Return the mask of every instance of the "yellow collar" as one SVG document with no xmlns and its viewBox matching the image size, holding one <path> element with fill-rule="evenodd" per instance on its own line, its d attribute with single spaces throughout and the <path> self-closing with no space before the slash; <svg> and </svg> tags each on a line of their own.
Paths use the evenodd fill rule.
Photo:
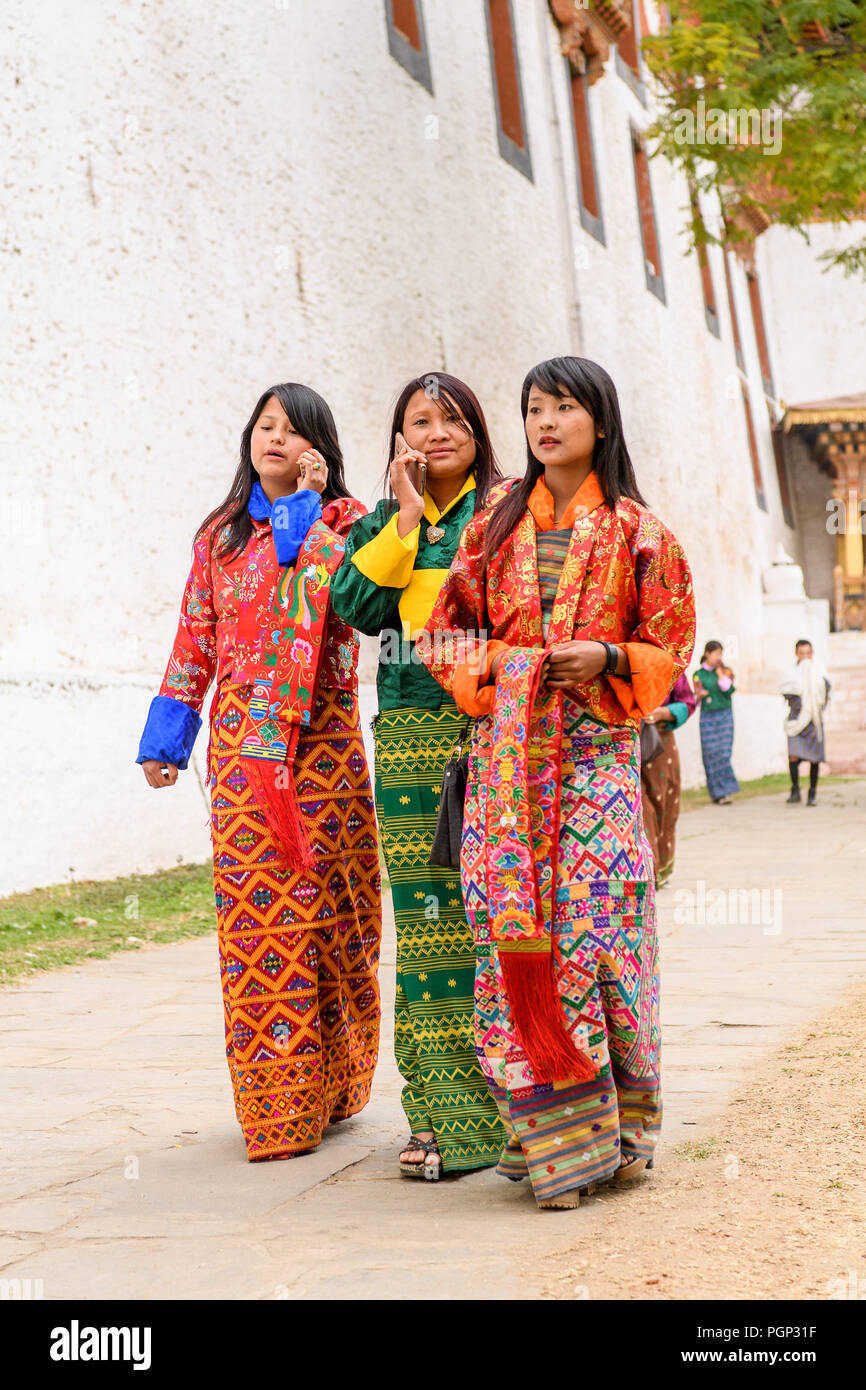
<svg viewBox="0 0 866 1390">
<path fill-rule="evenodd" d="M 424 499 L 424 518 L 432 524 L 436 523 L 444 516 L 469 492 L 476 488 L 476 480 L 474 471 L 470 471 L 461 489 L 441 512 L 425 486 Z"/>
</svg>

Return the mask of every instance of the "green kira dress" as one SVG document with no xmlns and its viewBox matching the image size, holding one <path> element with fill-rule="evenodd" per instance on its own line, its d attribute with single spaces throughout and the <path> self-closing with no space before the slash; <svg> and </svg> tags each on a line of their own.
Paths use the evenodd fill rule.
<svg viewBox="0 0 866 1390">
<path fill-rule="evenodd" d="M 332 580 L 331 601 L 337 614 L 365 634 L 382 636 L 377 683 L 379 710 L 375 723 L 375 788 L 379 829 L 392 891 L 397 937 L 395 1053 L 405 1084 L 401 1100 L 412 1133 L 434 1131 L 446 1173 L 496 1164 L 506 1139 L 497 1108 L 477 1061 L 474 1038 L 475 949 L 462 898 L 459 872 L 428 864 L 436 823 L 444 766 L 466 725 L 466 718 L 417 658 L 412 637 L 426 624 L 475 503 L 474 477 L 470 479 L 443 514 L 426 492 L 424 521 L 408 537 L 398 537 L 395 504 L 384 502 L 355 524 L 349 536 L 344 563 Z"/>
</svg>

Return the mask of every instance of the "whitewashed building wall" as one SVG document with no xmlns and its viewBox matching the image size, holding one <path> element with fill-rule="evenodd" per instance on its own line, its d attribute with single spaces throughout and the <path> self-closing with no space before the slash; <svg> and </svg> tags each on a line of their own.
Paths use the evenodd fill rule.
<svg viewBox="0 0 866 1390">
<path fill-rule="evenodd" d="M 3 602 L 0 701 L 7 765 L 0 894 L 75 877 L 111 876 L 208 856 L 207 807 L 197 764 L 170 794 L 153 797 L 133 761 L 144 716 L 170 650 L 195 526 L 228 489 L 241 429 L 260 390 L 276 380 L 301 379 L 320 389 L 335 409 L 353 488 L 369 504 L 378 496 L 390 405 L 406 377 L 436 366 L 465 377 L 481 395 L 506 471 L 524 467 L 519 388 L 528 366 L 564 351 L 597 358 L 617 381 L 634 461 L 647 498 L 685 545 L 696 575 L 700 642 L 713 635 L 736 640 L 742 777 L 785 765 L 775 704 L 748 692 L 761 667 L 761 574 L 779 538 L 797 555 L 798 535 L 783 525 L 758 378 L 752 392 L 769 512 L 756 508 L 719 252 L 709 252 L 723 329 L 719 340 L 706 331 L 697 262 L 683 254 L 684 182 L 661 161 L 650 165 L 668 303 L 662 305 L 645 287 L 627 123 L 646 124 L 649 115 L 611 62 L 590 93 L 607 246 L 580 227 L 566 73 L 546 0 L 513 0 L 533 180 L 499 155 L 484 4 L 459 0 L 423 0 L 434 95 L 389 55 L 384 0 L 117 2 L 9 1 L 12 80 L 5 90 L 7 220 L 0 259 L 8 345 L 3 411 Z M 863 388 L 863 285 L 824 275 L 790 233 L 770 232 L 758 247 L 776 389 L 789 399 Z M 734 271 L 750 381 L 758 367 L 741 270 Z M 686 781 L 700 782 L 697 759 L 686 750 Z"/>
</svg>

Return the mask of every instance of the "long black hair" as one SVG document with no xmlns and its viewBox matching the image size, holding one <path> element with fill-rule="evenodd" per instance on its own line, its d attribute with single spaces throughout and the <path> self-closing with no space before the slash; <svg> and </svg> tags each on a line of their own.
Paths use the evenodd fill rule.
<svg viewBox="0 0 866 1390">
<path fill-rule="evenodd" d="M 217 518 L 221 518 L 224 530 L 220 548 L 220 559 L 227 560 L 243 551 L 253 531 L 248 505 L 253 485 L 259 476 L 252 463 L 251 444 L 253 430 L 268 401 L 273 397 L 278 400 L 295 430 L 323 455 L 328 467 L 328 479 L 322 498 L 323 504 L 349 495 L 344 478 L 344 465 L 333 414 L 326 401 L 314 389 L 299 383 L 289 382 L 268 387 L 260 396 L 242 433 L 239 463 L 227 496 L 205 519 L 196 532 L 194 543 Z M 218 527 L 210 535 L 211 550 Z"/>
<path fill-rule="evenodd" d="M 626 445 L 616 388 L 609 374 L 598 364 L 588 359 L 561 355 L 542 362 L 529 371 L 522 385 L 521 407 L 524 424 L 527 416 L 529 395 L 533 386 L 548 394 L 573 397 L 591 416 L 597 431 L 602 429 L 603 435 L 595 440 L 592 465 L 597 475 L 606 506 L 613 508 L 622 496 L 647 505 L 638 488 L 632 462 Z M 484 553 L 487 560 L 508 540 L 526 509 L 529 496 L 544 471 L 545 464 L 535 457 L 527 440 L 527 468 L 523 478 L 495 507 L 486 531 Z"/>
<path fill-rule="evenodd" d="M 466 421 L 476 445 L 476 457 L 472 467 L 476 477 L 475 513 L 484 507 L 490 487 L 503 476 L 491 442 L 483 409 L 477 397 L 470 387 L 460 379 L 441 371 L 431 371 L 409 381 L 401 390 L 394 406 L 390 435 L 388 459 L 390 464 L 396 454 L 396 434 L 403 431 L 403 422 L 408 402 L 417 391 L 422 391 L 432 399 L 445 401 L 459 417 Z"/>
<path fill-rule="evenodd" d="M 723 650 L 723 646 L 722 643 L 716 640 L 710 640 L 705 645 L 701 659 L 702 663 L 706 659 L 708 655 L 717 650 Z"/>
</svg>

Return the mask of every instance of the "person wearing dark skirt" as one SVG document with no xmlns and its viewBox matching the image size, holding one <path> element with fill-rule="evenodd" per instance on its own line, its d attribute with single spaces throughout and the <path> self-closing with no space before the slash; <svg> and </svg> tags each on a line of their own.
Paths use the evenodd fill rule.
<svg viewBox="0 0 866 1390">
<path fill-rule="evenodd" d="M 702 756 L 709 795 L 716 804 L 730 804 L 732 797 L 740 788 L 731 764 L 734 730 L 732 696 L 734 692 L 733 673 L 723 662 L 723 647 L 719 641 L 709 641 L 705 646 L 700 666 L 692 674 L 696 698 L 700 706 L 700 731 Z"/>
<path fill-rule="evenodd" d="M 787 703 L 787 715 L 785 727 L 788 738 L 788 754 L 791 790 L 787 800 L 789 804 L 800 803 L 802 799 L 799 784 L 799 765 L 803 760 L 810 765 L 810 778 L 807 805 L 814 806 L 817 800 L 817 787 L 820 765 L 825 759 L 823 716 L 830 694 L 830 682 L 814 660 L 812 645 L 807 638 L 797 641 L 795 651 L 796 663 L 793 669 L 782 682 L 781 691 Z"/>
</svg>

